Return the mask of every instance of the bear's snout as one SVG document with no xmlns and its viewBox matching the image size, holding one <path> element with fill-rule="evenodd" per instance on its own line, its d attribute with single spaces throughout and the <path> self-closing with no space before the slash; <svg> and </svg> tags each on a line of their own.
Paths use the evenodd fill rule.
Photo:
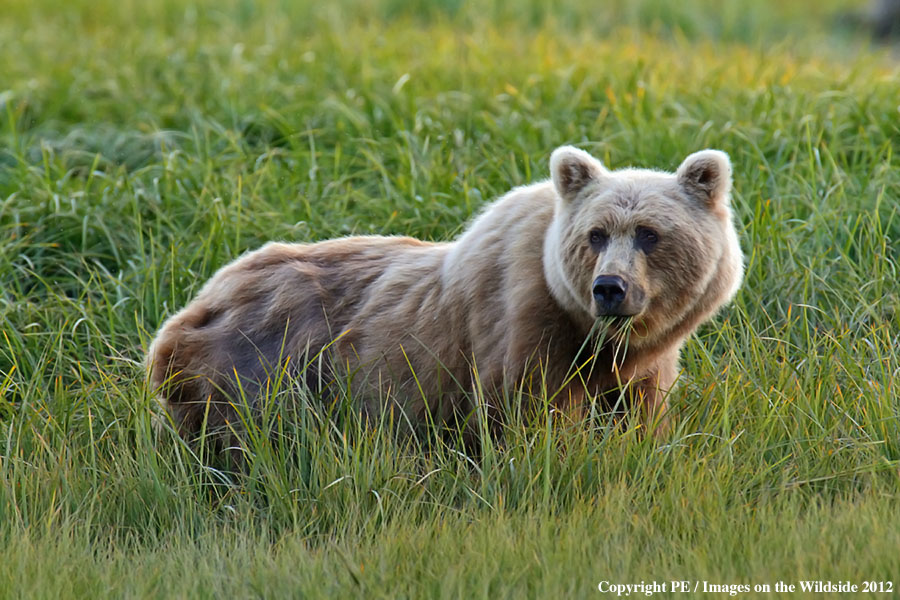
<svg viewBox="0 0 900 600">
<path fill-rule="evenodd" d="M 601 275 L 594 280 L 592 288 L 592 292 L 600 315 L 621 315 L 621 309 L 626 297 L 628 289 L 628 284 L 621 276 Z"/>
</svg>

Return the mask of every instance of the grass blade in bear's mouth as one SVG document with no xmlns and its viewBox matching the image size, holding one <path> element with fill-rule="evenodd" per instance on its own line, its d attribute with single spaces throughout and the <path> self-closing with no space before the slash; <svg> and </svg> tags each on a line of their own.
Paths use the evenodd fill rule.
<svg viewBox="0 0 900 600">
<path fill-rule="evenodd" d="M 634 320 L 634 316 L 628 315 L 601 315 L 596 318 L 602 324 L 604 324 L 609 327 L 620 327 L 628 324 Z"/>
<path fill-rule="evenodd" d="M 635 316 L 606 316 L 601 318 L 604 322 L 608 337 L 622 338 L 624 336 L 629 336 L 633 330 Z"/>
</svg>

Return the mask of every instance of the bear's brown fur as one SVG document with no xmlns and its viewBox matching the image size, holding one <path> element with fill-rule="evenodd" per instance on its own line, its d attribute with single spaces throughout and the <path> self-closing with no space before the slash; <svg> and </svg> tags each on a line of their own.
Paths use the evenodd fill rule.
<svg viewBox="0 0 900 600">
<path fill-rule="evenodd" d="M 742 280 L 742 257 L 730 210 L 731 166 L 725 153 L 708 150 L 689 155 L 674 174 L 636 169 L 609 171 L 584 151 L 562 146 L 551 155 L 551 180 L 516 189 L 489 205 L 455 242 L 428 243 L 405 237 L 353 237 L 310 244 L 271 243 L 220 269 L 189 305 L 164 323 L 148 353 L 152 385 L 158 388 L 179 429 L 187 436 L 228 423 L 234 416 L 229 403 L 238 393 L 253 400 L 281 368 L 302 376 L 311 388 L 322 391 L 335 379 L 349 386 L 360 411 L 377 415 L 390 404 L 400 407 L 413 425 L 468 416 L 479 397 L 496 417 L 499 393 L 514 390 L 518 399 L 551 394 L 556 405 L 576 411 L 594 398 L 627 397 L 643 403 L 649 416 L 662 414 L 667 393 L 677 377 L 679 349 L 688 335 L 734 295 Z"/>
</svg>

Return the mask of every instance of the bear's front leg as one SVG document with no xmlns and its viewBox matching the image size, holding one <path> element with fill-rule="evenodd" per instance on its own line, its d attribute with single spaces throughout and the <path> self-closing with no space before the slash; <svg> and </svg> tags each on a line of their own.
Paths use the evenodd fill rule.
<svg viewBox="0 0 900 600">
<path fill-rule="evenodd" d="M 668 386 L 664 387 L 657 372 L 650 376 L 632 385 L 630 396 L 637 402 L 640 407 L 643 427 L 654 436 L 664 435 L 668 430 L 669 425 L 668 412 Z"/>
<path fill-rule="evenodd" d="M 670 426 L 668 412 L 669 403 L 668 396 L 678 376 L 678 357 L 679 353 L 676 348 L 659 359 L 654 369 L 632 384 L 632 397 L 640 404 L 644 425 L 648 431 L 657 436 L 665 435 L 669 430 Z"/>
</svg>

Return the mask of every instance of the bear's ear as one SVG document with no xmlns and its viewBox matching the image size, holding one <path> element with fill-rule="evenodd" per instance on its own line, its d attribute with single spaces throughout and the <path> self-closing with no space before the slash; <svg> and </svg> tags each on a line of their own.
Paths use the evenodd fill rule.
<svg viewBox="0 0 900 600">
<path fill-rule="evenodd" d="M 679 186 L 690 196 L 698 199 L 706 206 L 710 208 L 723 202 L 727 202 L 732 183 L 732 170 L 729 158 L 726 153 L 715 150 L 703 150 L 688 156 L 679 167 L 676 174 Z"/>
<path fill-rule="evenodd" d="M 583 188 L 591 182 L 596 181 L 608 173 L 600 162 L 586 152 L 571 146 L 564 146 L 557 148 L 550 156 L 550 170 L 553 183 L 560 197 L 567 201 L 572 201 Z"/>
</svg>

